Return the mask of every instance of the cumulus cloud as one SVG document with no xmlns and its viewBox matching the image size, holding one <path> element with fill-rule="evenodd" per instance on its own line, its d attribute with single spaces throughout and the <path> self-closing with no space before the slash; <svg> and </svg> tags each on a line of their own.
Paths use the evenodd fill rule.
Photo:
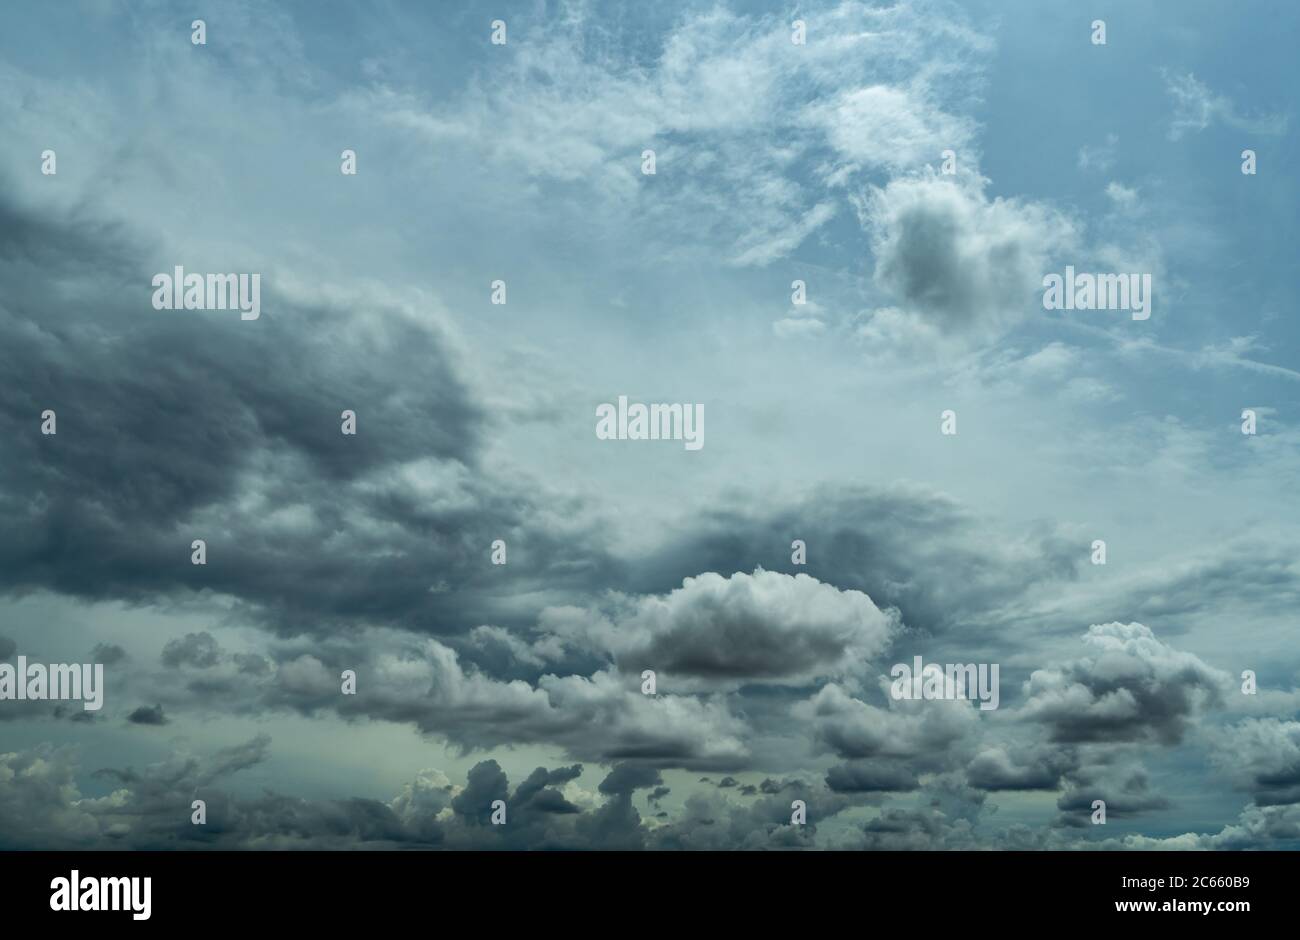
<svg viewBox="0 0 1300 940">
<path fill-rule="evenodd" d="M 1213 734 L 1215 763 L 1241 787 L 1251 793 L 1255 804 L 1261 807 L 1300 804 L 1300 721 L 1269 717 L 1248 719 Z"/>
<path fill-rule="evenodd" d="M 1152 788 L 1149 776 L 1144 769 L 1124 761 L 1113 763 L 1102 763 L 1073 771 L 1070 785 L 1056 802 L 1061 813 L 1057 820 L 1058 825 L 1082 829 L 1090 827 L 1095 801 L 1104 801 L 1107 817 L 1126 818 L 1149 812 L 1168 808 L 1171 804 L 1169 798 Z"/>
<path fill-rule="evenodd" d="M 796 706 L 796 714 L 808 721 L 816 742 L 843 758 L 910 757 L 918 768 L 940 766 L 957 759 L 977 730 L 979 720 L 977 710 L 967 701 L 899 701 L 891 699 L 888 708 L 879 708 L 852 696 L 837 684 L 823 686 L 812 698 Z"/>
<path fill-rule="evenodd" d="M 1042 203 L 985 195 L 986 180 L 966 175 L 947 177 L 932 172 L 898 179 L 871 189 L 861 205 L 862 219 L 872 233 L 875 283 L 893 299 L 894 305 L 877 313 L 860 328 L 863 337 L 905 345 L 951 345 L 999 334 L 1034 310 L 1034 294 L 1053 254 L 1072 243 L 1076 227 L 1064 214 Z"/>
<path fill-rule="evenodd" d="M 864 592 L 840 589 L 804 574 L 791 575 L 759 569 L 751 575 L 739 572 L 727 577 L 712 572 L 685 579 L 681 587 L 665 595 L 616 598 L 609 614 L 569 609 L 544 612 L 541 622 L 565 641 L 583 641 L 609 651 L 621 671 L 638 672 L 647 668 L 663 674 L 664 687 L 687 688 L 741 685 L 751 683 L 803 685 L 815 678 L 856 673 L 883 649 L 898 626 L 897 612 L 880 610 Z"/>
<path fill-rule="evenodd" d="M 365 695 L 339 696 L 339 671 L 307 653 L 281 663 L 275 676 L 262 678 L 248 688 L 266 707 L 294 709 L 311 715 L 327 708 L 343 715 L 406 722 L 469 750 L 533 742 L 558 747 L 580 760 L 606 761 L 635 760 L 654 765 L 693 767 L 734 767 L 747 760 L 746 727 L 724 699 L 675 694 L 666 689 L 659 696 L 642 695 L 640 677 L 605 669 L 586 675 L 543 674 L 534 681 L 499 679 L 476 668 L 463 665 L 456 651 L 435 640 L 411 641 L 375 633 L 369 642 L 383 644 L 380 652 L 370 654 L 364 641 L 338 661 L 350 659 Z"/>
<path fill-rule="evenodd" d="M 1203 708 L 1219 704 L 1230 677 L 1189 653 L 1178 651 L 1156 638 L 1149 628 L 1139 623 L 1115 623 L 1091 626 L 1083 638 L 1094 654 L 1057 668 L 1035 670 L 1027 683 L 1023 717 L 1047 725 L 1054 740 L 1063 742 L 1148 741 L 1171 744 L 1180 742 L 1190 721 Z"/>
<path fill-rule="evenodd" d="M 1029 748 L 1023 753 L 1009 752 L 1006 748 L 994 745 L 980 751 L 966 768 L 967 779 L 971 786 L 984 790 L 1055 790 L 1060 784 L 1063 774 L 1076 766 L 1076 758 L 1072 751 L 1046 747 Z"/>
</svg>

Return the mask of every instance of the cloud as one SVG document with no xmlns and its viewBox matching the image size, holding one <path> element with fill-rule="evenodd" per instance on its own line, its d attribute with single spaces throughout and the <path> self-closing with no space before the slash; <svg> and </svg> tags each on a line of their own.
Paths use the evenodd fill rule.
<svg viewBox="0 0 1300 940">
<path fill-rule="evenodd" d="M 884 486 L 821 484 L 800 495 L 763 498 L 721 498 L 693 516 L 690 529 L 648 552 L 638 566 L 634 586 L 639 594 L 674 591 L 685 573 L 728 571 L 743 557 L 771 572 L 788 567 L 793 534 L 820 548 L 809 553 L 805 572 L 824 585 L 864 594 L 882 611 L 896 609 L 908 629 L 937 636 L 959 628 L 969 636 L 1004 632 L 1007 608 L 1021 603 L 1034 588 L 1073 582 L 1081 562 L 1075 538 L 1051 523 L 1008 531 L 939 489 L 899 482 Z M 944 577 L 923 577 L 919 572 L 945 572 Z"/>
<path fill-rule="evenodd" d="M 637 761 L 648 765 L 708 768 L 740 767 L 748 758 L 745 723 L 731 713 L 726 700 L 673 694 L 643 695 L 639 678 L 604 669 L 589 675 L 541 675 L 536 681 L 500 680 L 473 668 L 463 667 L 455 651 L 433 639 L 414 641 L 376 634 L 362 640 L 332 668 L 307 653 L 282 663 L 275 677 L 263 678 L 251 693 L 261 697 L 260 707 L 295 709 L 309 715 L 325 709 L 353 716 L 408 723 L 468 750 L 523 743 L 546 744 L 586 761 Z M 358 675 L 358 695 L 340 696 L 338 675 L 346 660 Z"/>
<path fill-rule="evenodd" d="M 440 770 L 423 769 L 389 801 L 361 798 L 313 800 L 267 791 L 252 797 L 230 789 L 230 777 L 266 761 L 270 742 L 264 735 L 203 758 L 180 751 L 142 769 L 107 769 L 97 773 L 116 787 L 106 797 L 91 797 L 80 792 L 75 782 L 79 762 L 75 749 L 42 746 L 30 752 L 0 754 L 0 849 L 20 849 L 62 847 L 138 849 L 213 848 L 229 849 L 449 848 L 555 849 L 642 848 L 645 840 L 640 818 L 630 801 L 632 792 L 645 786 L 643 772 L 612 773 L 601 791 L 607 800 L 586 811 L 568 800 L 563 792 L 581 773 L 582 767 L 538 768 L 513 790 L 496 761 L 476 763 L 462 786 L 453 785 Z M 195 797 L 206 802 L 207 823 L 192 825 L 190 804 Z M 499 799 L 507 803 L 507 825 L 491 825 L 492 801 Z"/>
<path fill-rule="evenodd" d="M 551 196 L 551 211 L 578 211 L 586 226 L 617 240 L 628 212 L 637 211 L 639 251 L 672 256 L 709 239 L 724 242 L 727 265 L 766 266 L 792 253 L 835 217 L 845 185 L 861 175 L 918 168 L 952 147 L 970 155 L 975 123 L 959 114 L 972 101 L 991 42 L 969 27 L 956 9 L 900 3 L 883 8 L 844 2 L 809 17 L 814 38 L 804 45 L 793 45 L 787 16 L 741 14 L 722 7 L 687 13 L 665 30 L 656 29 L 634 55 L 619 45 L 606 21 L 569 4 L 487 70 L 471 74 L 462 93 L 432 102 L 421 89 L 380 81 L 346 95 L 344 108 L 435 146 L 444 159 L 467 165 L 504 166 L 536 183 L 527 197 Z M 641 173 L 642 152 L 655 150 L 656 173 Z M 578 199 L 572 185 L 581 181 L 598 203 Z"/>
<path fill-rule="evenodd" d="M 1213 734 L 1215 763 L 1221 768 L 1242 788 L 1252 793 L 1254 803 L 1261 807 L 1300 804 L 1300 721 L 1270 717 L 1248 719 Z"/>
<path fill-rule="evenodd" d="M 1081 829 L 1090 828 L 1094 801 L 1104 801 L 1107 818 L 1129 818 L 1148 812 L 1166 809 L 1172 805 L 1170 800 L 1161 793 L 1152 791 L 1148 775 L 1142 768 L 1120 763 L 1114 765 L 1104 764 L 1073 770 L 1069 788 L 1056 801 L 1061 814 L 1057 820 L 1058 825 Z"/>
<path fill-rule="evenodd" d="M 638 673 L 647 668 L 662 674 L 661 687 L 677 689 L 736 687 L 749 683 L 802 685 L 818 677 L 856 672 L 883 649 L 898 626 L 896 614 L 880 610 L 865 593 L 841 590 L 804 574 L 791 575 L 758 569 L 752 575 L 741 572 L 725 577 L 711 572 L 684 579 L 681 587 L 664 596 L 617 597 L 608 613 L 559 608 L 543 612 L 542 625 L 567 642 L 579 642 L 609 651 L 621 671 Z"/>
<path fill-rule="evenodd" d="M 889 757 L 911 758 L 917 767 L 939 768 L 959 759 L 977 733 L 979 720 L 977 711 L 966 701 L 889 701 L 889 707 L 882 709 L 852 696 L 839 686 L 831 682 L 808 700 L 796 706 L 796 714 L 808 722 L 816 742 L 840 757 L 854 759 Z"/>
<path fill-rule="evenodd" d="M 152 706 L 141 706 L 132 711 L 127 718 L 130 723 L 144 725 L 162 726 L 168 722 L 161 704 Z"/>
<path fill-rule="evenodd" d="M 991 746 L 977 754 L 966 768 L 966 777 L 969 784 L 979 789 L 992 791 L 1007 790 L 1056 790 L 1060 784 L 1063 774 L 1077 766 L 1077 760 L 1073 752 L 1049 747 L 1031 748 L 1022 753 L 1011 752 L 1000 746 Z"/>
<path fill-rule="evenodd" d="M 1162 70 L 1167 92 L 1174 102 L 1174 113 L 1171 119 L 1168 134 L 1170 140 L 1177 141 L 1189 133 L 1201 132 L 1217 121 L 1237 129 L 1257 134 L 1274 135 L 1284 133 L 1288 122 L 1287 116 L 1280 114 L 1250 116 L 1241 114 L 1230 98 L 1215 93 L 1191 73 L 1179 74 Z"/>
<path fill-rule="evenodd" d="M 0 382 L 22 391 L 0 402 L 0 432 L 12 441 L 11 457 L 0 468 L 0 507 L 9 523 L 0 548 L 0 591 L 47 589 L 91 600 L 135 601 L 206 591 L 237 598 L 249 613 L 278 630 L 323 632 L 356 618 L 417 624 L 432 632 L 465 630 L 463 617 L 491 620 L 503 604 L 501 577 L 484 561 L 493 538 L 506 538 L 515 559 L 534 559 L 510 590 L 551 589 L 611 573 L 601 536 L 571 538 L 591 523 L 578 512 L 557 515 L 528 482 L 495 480 L 479 460 L 487 413 L 454 365 L 455 345 L 432 313 L 391 295 L 297 287 L 288 276 L 269 289 L 264 316 L 253 324 L 194 311 L 158 312 L 148 306 L 149 250 L 117 226 L 56 211 L 38 215 L 0 200 L 0 274 L 20 285 L 0 302 Z M 32 434 L 31 417 L 49 407 L 59 415 L 57 435 Z M 363 447 L 340 432 L 339 413 L 346 407 L 357 412 Z M 189 563 L 193 538 L 208 542 L 206 567 Z M 456 590 L 430 591 L 438 577 Z M 93 322 L 81 314 L 88 303 L 97 309 Z M 419 372 L 424 378 L 413 386 L 402 377 Z"/>
<path fill-rule="evenodd" d="M 1027 700 L 1021 712 L 1025 718 L 1048 726 L 1053 740 L 1062 742 L 1141 741 L 1175 744 L 1182 739 L 1188 724 L 1201 708 L 1219 705 L 1230 677 L 1191 654 L 1176 650 L 1156 638 L 1150 629 L 1139 623 L 1114 623 L 1091 626 L 1083 639 L 1095 654 L 1059 667 L 1033 671 L 1026 686 Z"/>
<path fill-rule="evenodd" d="M 854 842 L 846 846 L 857 850 L 880 851 L 894 851 L 974 848 L 975 844 L 970 821 L 962 819 L 951 820 L 939 810 L 890 808 L 863 825 Z"/>
<path fill-rule="evenodd" d="M 1107 135 L 1104 144 L 1082 146 L 1078 152 L 1077 165 L 1080 170 L 1094 170 L 1098 172 L 1108 172 L 1115 164 L 1119 139 L 1118 135 L 1112 133 Z"/>
<path fill-rule="evenodd" d="M 1069 218 L 1042 203 L 985 196 L 983 180 L 961 176 L 949 178 L 932 173 L 893 180 L 883 187 L 872 187 L 861 206 L 864 224 L 871 230 L 875 265 L 874 282 L 893 299 L 895 306 L 881 311 L 861 328 L 864 336 L 909 346 L 919 344 L 957 345 L 999 334 L 1035 310 L 1035 292 L 1053 254 L 1071 243 L 1075 230 Z"/>
<path fill-rule="evenodd" d="M 380 56 L 439 16 L 423 9 L 369 20 L 348 63 L 296 38 L 292 16 L 240 9 L 223 21 L 225 56 L 194 56 L 173 23 L 112 23 L 124 70 L 115 83 L 56 56 L 58 80 L 0 64 L 0 122 L 18 136 L 0 162 L 0 431 L 8 445 L 0 469 L 0 579 L 7 649 L 108 662 L 113 693 L 92 728 L 77 703 L 11 702 L 0 711 L 22 734 L 153 754 L 162 736 L 203 740 L 225 728 L 348 725 L 363 744 L 413 729 L 459 762 L 324 799 L 250 784 L 304 776 L 301 753 L 271 765 L 269 739 L 97 773 L 55 746 L 0 755 L 0 843 L 25 847 L 426 848 L 708 848 L 1245 847 L 1296 842 L 1292 660 L 1277 640 L 1300 583 L 1289 545 L 1224 542 L 1214 556 L 1185 562 L 1128 532 L 1143 519 L 1092 485 L 1111 472 L 1219 488 L 1228 452 L 1244 452 L 1234 504 L 1290 470 L 1285 403 L 1248 389 L 1269 426 L 1243 450 L 1163 413 L 1187 397 L 1141 366 L 1179 340 L 1117 344 L 1131 374 L 1117 379 L 1083 324 L 1035 316 L 1040 275 L 1085 229 L 1051 194 L 1016 200 L 981 175 L 980 123 L 1007 127 L 1001 105 L 979 101 L 994 45 L 954 4 L 907 1 L 808 8 L 809 44 L 791 44 L 789 16 L 706 6 L 605 17 L 578 3 L 511 12 L 509 48 L 462 42 L 456 56 Z M 718 404 L 718 449 L 691 470 L 575 449 L 592 382 L 648 375 L 616 355 L 631 340 L 656 382 Z M 956 396 L 992 391 L 1003 428 L 1039 431 L 1021 461 L 985 434 L 975 463 L 1015 483 L 1009 503 L 965 464 L 936 463 L 890 420 L 941 387 Z M 1186 767 L 1208 742 L 1226 780 L 1213 811 L 1245 792 L 1252 803 L 1220 833 L 1106 837 L 1082 823 L 1099 793 L 1127 818 L 1184 805 Z M 886 701 L 877 682 L 882 668 L 917 651 L 1002 664 L 1014 683 L 995 714 L 962 703 Z M 148 307 L 149 277 L 179 261 L 196 270 L 262 269 L 266 290 L 260 322 Z M 1080 189 L 1104 201 L 1104 222 L 1139 248 L 1097 248 L 1103 266 L 1161 274 L 1159 245 L 1186 234 L 1141 232 L 1160 214 L 1162 185 L 1133 152 L 1122 182 Z M 1253 382 L 1295 374 L 1245 357 L 1282 340 L 1237 327 L 1170 360 L 1196 370 L 1231 365 Z M 1179 136 L 1219 123 L 1269 133 L 1286 120 L 1247 116 L 1194 80 L 1173 81 Z M 1261 694 L 1222 699 L 1227 650 L 1216 616 L 1260 638 Z M 811 450 L 778 453 L 745 433 L 749 417 L 781 407 L 791 427 L 806 404 Z M 1103 504 L 1135 564 L 1094 571 L 1082 559 Z M 1078 151 L 1079 170 L 1112 174 L 1119 138 L 1102 130 Z M 1057 439 L 1020 406 L 1058 396 L 1077 408 Z M 1195 514 L 1157 506 L 1194 540 L 1222 514 L 1196 490 Z M 487 270 L 511 280 L 511 307 L 484 317 Z M 358 178 L 337 176 L 337 140 L 366 142 Z M 784 285 L 798 273 L 822 302 L 785 311 Z M 57 180 L 39 176 L 31 155 L 50 145 L 63 157 Z M 60 36 L 32 53 L 59 52 L 66 33 L 17 18 L 19 34 Z M 1140 418 L 1092 423 L 1122 392 Z M 874 350 L 907 354 L 866 375 L 852 364 Z M 225 148 L 176 148 L 221 126 Z M 1081 659 L 1072 633 L 1119 616 L 1139 623 L 1093 627 Z M 1224 729 L 1218 705 L 1264 719 Z M 951 369 L 930 370 L 932 353 L 972 352 Z M 208 827 L 188 823 L 195 793 L 209 801 Z M 947 148 L 959 153 L 956 177 L 931 171 Z M 40 436 L 36 415 L 56 408 L 60 433 Z M 790 826 L 791 800 L 808 801 L 810 826 Z M 356 439 L 338 433 L 344 407 L 360 415 Z M 487 563 L 495 538 L 509 542 L 509 566 Z M 493 798 L 510 804 L 507 828 L 487 819 Z M 791 538 L 808 540 L 808 564 L 790 565 Z M 189 564 L 191 539 L 207 540 L 208 565 Z M 1209 324 L 1197 313 L 1166 321 L 1173 331 Z M 1070 342 L 1030 340 L 1060 327 L 1078 331 Z M 342 670 L 356 670 L 359 694 L 340 695 Z M 856 432 L 822 401 L 848 401 Z M 643 668 L 658 671 L 658 694 L 641 693 Z M 657 151 L 658 173 L 639 172 L 644 148 Z M 831 343 L 856 327 L 862 347 Z"/>
<path fill-rule="evenodd" d="M 1113 181 L 1107 185 L 1105 193 L 1118 209 L 1125 211 L 1132 211 L 1138 206 L 1139 198 L 1137 190 Z"/>
<path fill-rule="evenodd" d="M 187 665 L 202 669 L 214 666 L 222 659 L 222 653 L 215 639 L 210 633 L 204 631 L 197 633 L 191 633 L 182 638 L 169 640 L 162 651 L 161 660 L 164 665 L 173 667 Z"/>
<path fill-rule="evenodd" d="M 99 643 L 92 649 L 90 657 L 92 662 L 107 666 L 116 664 L 128 658 L 126 651 L 120 645 Z"/>
<path fill-rule="evenodd" d="M 804 122 L 820 128 L 830 145 L 851 168 L 886 168 L 894 172 L 907 171 L 938 160 L 943 149 L 965 152 L 974 130 L 973 122 L 947 113 L 908 88 L 883 85 L 871 85 L 849 90 L 831 99 L 811 105 L 804 117 Z"/>
<path fill-rule="evenodd" d="M 832 767 L 827 773 L 826 784 L 831 791 L 844 793 L 904 792 L 914 790 L 919 786 L 917 776 L 907 767 L 894 763 L 867 760 L 850 762 Z"/>
</svg>

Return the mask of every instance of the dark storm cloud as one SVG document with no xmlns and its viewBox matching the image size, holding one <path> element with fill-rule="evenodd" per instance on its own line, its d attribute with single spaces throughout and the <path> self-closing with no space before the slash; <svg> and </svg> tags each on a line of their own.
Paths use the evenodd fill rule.
<svg viewBox="0 0 1300 940">
<path fill-rule="evenodd" d="M 486 825 L 490 822 L 493 802 L 500 800 L 504 801 L 508 795 L 508 781 L 504 772 L 495 760 L 488 760 L 476 764 L 469 772 L 465 789 L 452 801 L 451 805 L 456 814 L 477 824 Z"/>
<path fill-rule="evenodd" d="M 0 401 L 0 432 L 9 443 L 0 471 L 0 509 L 8 524 L 0 550 L 0 591 L 45 589 L 89 599 L 143 600 L 173 592 L 208 590 L 231 594 L 277 629 L 323 631 L 351 618 L 401 622 L 411 629 L 454 633 L 491 618 L 501 595 L 607 580 L 613 575 L 598 534 L 578 539 L 541 521 L 542 514 L 575 517 L 563 504 L 540 506 L 523 482 L 485 480 L 478 453 L 489 417 L 458 375 L 449 342 L 431 320 L 379 298 L 293 298 L 266 279 L 261 320 L 245 322 L 233 311 L 157 311 L 150 305 L 152 273 L 182 262 L 191 271 L 226 270 L 219 261 L 196 258 L 162 260 L 129 231 L 87 218 L 28 212 L 0 199 L 0 280 L 9 286 L 0 304 L 0 381 L 9 392 Z M 514 564 L 502 569 L 488 564 L 490 544 L 505 538 Z M 340 411 L 358 412 L 357 436 L 340 434 Z M 40 414 L 47 408 L 57 412 L 57 435 L 40 434 Z M 207 541 L 207 566 L 191 565 L 190 541 Z"/>
<path fill-rule="evenodd" d="M 0 660 L 9 660 L 14 656 L 17 650 L 17 645 L 14 640 L 6 636 L 0 635 Z"/>
<path fill-rule="evenodd" d="M 637 789 L 660 788 L 663 782 L 658 770 L 651 767 L 628 764 L 620 764 L 615 766 L 598 787 L 599 792 L 606 794 L 630 793 Z"/>
<path fill-rule="evenodd" d="M 886 761 L 854 761 L 832 767 L 827 773 L 826 784 L 830 790 L 841 793 L 902 792 L 914 790 L 918 785 L 917 775 L 904 764 Z"/>
<path fill-rule="evenodd" d="M 168 723 L 161 705 L 141 706 L 132 711 L 127 717 L 129 723 L 147 725 L 162 725 Z"/>
</svg>

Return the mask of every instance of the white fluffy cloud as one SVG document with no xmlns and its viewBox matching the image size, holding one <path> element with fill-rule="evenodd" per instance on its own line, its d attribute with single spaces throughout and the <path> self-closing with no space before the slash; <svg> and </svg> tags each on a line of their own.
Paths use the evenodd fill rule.
<svg viewBox="0 0 1300 940">
<path fill-rule="evenodd" d="M 608 652 L 620 668 L 631 673 L 653 668 L 666 688 L 733 688 L 748 684 L 801 685 L 820 677 L 853 675 L 883 650 L 899 624 L 895 611 L 882 611 L 864 592 L 840 589 L 803 574 L 791 575 L 759 569 L 751 575 L 739 572 L 727 577 L 712 572 L 685 579 L 681 588 L 664 595 L 616 598 L 609 612 L 554 609 L 543 615 L 543 625 L 563 638 Z"/>
</svg>

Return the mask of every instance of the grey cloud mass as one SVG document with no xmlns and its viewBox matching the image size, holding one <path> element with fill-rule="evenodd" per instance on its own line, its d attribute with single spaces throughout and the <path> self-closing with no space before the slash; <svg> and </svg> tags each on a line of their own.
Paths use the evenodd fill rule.
<svg viewBox="0 0 1300 940">
<path fill-rule="evenodd" d="M 794 41 L 789 11 L 720 5 L 503 4 L 510 44 L 494 46 L 473 19 L 417 2 L 330 8 L 240 0 L 213 15 L 206 47 L 182 28 L 199 12 L 160 2 L 15 8 L 0 31 L 0 669 L 0 849 L 858 850 L 1300 848 L 1300 707 L 1297 333 L 1294 302 L 1295 198 L 1278 154 L 1290 153 L 1295 10 L 1233 26 L 1268 54 L 1212 56 L 1188 37 L 1223 36 L 1216 13 L 1131 11 L 1145 55 L 1097 59 L 1078 22 L 1019 0 L 990 18 L 947 0 L 801 4 L 807 42 Z M 1043 309 L 1042 278 L 1067 266 L 1154 276 L 1153 312 Z M 618 399 L 700 405 L 707 446 L 597 436 L 593 409 Z M 153 277 L 175 270 L 258 274 L 261 312 L 153 307 Z M 999 666 L 999 704 L 893 697 L 891 669 L 924 662 Z M 103 666 L 103 707 L 26 693 L 24 662 Z M 1260 173 L 1237 164 L 1244 147 L 1258 150 Z"/>
</svg>

